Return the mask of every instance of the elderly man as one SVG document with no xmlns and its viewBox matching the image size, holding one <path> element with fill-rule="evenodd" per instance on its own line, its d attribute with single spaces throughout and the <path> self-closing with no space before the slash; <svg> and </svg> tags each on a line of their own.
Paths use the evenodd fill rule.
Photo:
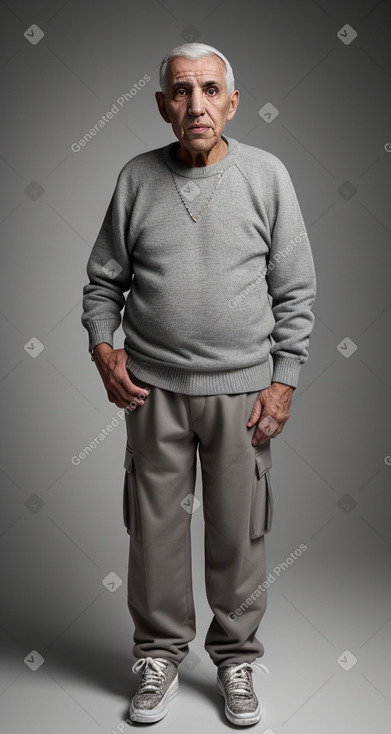
<svg viewBox="0 0 391 734">
<path fill-rule="evenodd" d="M 252 671 L 265 650 L 256 633 L 266 608 L 265 534 L 270 531 L 273 511 L 270 440 L 279 434 L 290 415 L 290 405 L 301 367 L 308 358 L 307 348 L 314 321 L 312 308 L 316 293 L 314 263 L 302 215 L 288 171 L 278 158 L 263 150 L 239 142 L 223 134 L 226 122 L 234 117 L 239 100 L 230 63 L 216 48 L 193 42 L 174 49 L 162 61 L 156 101 L 162 118 L 171 125 L 177 141 L 131 158 L 120 171 L 113 195 L 87 265 L 89 284 L 84 287 L 82 322 L 89 332 L 89 349 L 111 401 L 126 411 L 127 438 L 123 494 L 124 522 L 129 536 L 128 605 L 134 624 L 134 672 L 141 671 L 141 679 L 130 705 L 130 718 L 140 722 L 156 722 L 167 713 L 167 703 L 178 691 L 178 665 L 183 661 L 195 636 L 195 611 L 192 591 L 190 523 L 193 510 L 197 449 L 200 457 L 205 531 L 205 578 L 207 598 L 213 614 L 204 645 L 217 670 L 217 686 L 225 701 L 225 715 L 235 725 L 255 724 L 261 717 L 261 705 L 253 688 Z M 113 349 L 113 334 L 120 324 L 123 306 L 124 349 Z"/>
</svg>

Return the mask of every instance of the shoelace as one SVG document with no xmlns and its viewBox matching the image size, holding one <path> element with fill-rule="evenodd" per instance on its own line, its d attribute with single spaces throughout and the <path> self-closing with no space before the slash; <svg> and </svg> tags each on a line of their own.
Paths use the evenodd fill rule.
<svg viewBox="0 0 391 734">
<path fill-rule="evenodd" d="M 139 690 L 140 693 L 155 691 L 159 690 L 160 686 L 166 677 L 166 668 L 167 664 L 164 658 L 158 658 L 147 657 L 141 658 L 132 666 L 132 671 L 135 673 L 142 670 L 143 677 Z"/>
<path fill-rule="evenodd" d="M 259 663 L 249 663 L 245 662 L 229 668 L 229 679 L 226 686 L 233 695 L 237 695 L 250 697 L 254 695 L 249 674 L 250 670 L 257 670 L 268 673 L 267 667 Z"/>
</svg>

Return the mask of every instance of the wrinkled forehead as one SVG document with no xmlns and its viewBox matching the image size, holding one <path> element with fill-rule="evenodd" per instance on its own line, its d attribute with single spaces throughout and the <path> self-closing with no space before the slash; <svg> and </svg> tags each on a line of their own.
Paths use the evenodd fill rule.
<svg viewBox="0 0 391 734">
<path fill-rule="evenodd" d="M 167 69 L 167 77 L 169 84 L 173 84 L 179 81 L 187 81 L 192 84 L 197 83 L 197 80 L 204 82 L 208 80 L 214 80 L 224 84 L 225 80 L 225 64 L 221 58 L 214 54 L 193 60 L 182 56 L 175 56 L 168 62 Z"/>
</svg>

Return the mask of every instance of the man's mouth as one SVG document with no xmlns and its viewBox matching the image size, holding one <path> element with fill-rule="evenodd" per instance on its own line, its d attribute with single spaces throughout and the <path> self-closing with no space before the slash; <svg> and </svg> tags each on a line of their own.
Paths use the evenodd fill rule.
<svg viewBox="0 0 391 734">
<path fill-rule="evenodd" d="M 195 125 L 191 126 L 187 129 L 199 131 L 203 131 L 209 129 L 209 126 L 199 125 Z"/>
</svg>

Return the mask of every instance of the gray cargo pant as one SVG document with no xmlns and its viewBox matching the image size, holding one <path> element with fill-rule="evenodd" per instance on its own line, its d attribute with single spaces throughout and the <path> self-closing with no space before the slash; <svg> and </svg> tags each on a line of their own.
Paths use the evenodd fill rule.
<svg viewBox="0 0 391 734">
<path fill-rule="evenodd" d="M 253 661 L 264 654 L 264 647 L 255 635 L 266 608 L 265 533 L 270 531 L 273 509 L 270 475 L 272 467 L 270 441 L 256 448 L 250 443 L 257 426 L 248 429 L 246 424 L 258 392 L 196 396 L 174 393 L 143 382 L 129 372 L 131 380 L 137 385 L 151 388 L 151 392 L 143 405 L 126 412 L 127 437 L 123 494 L 124 523 L 130 538 L 128 572 L 128 607 L 134 623 L 134 657 L 165 657 L 178 665 L 189 652 L 189 642 L 195 638 L 195 613 L 192 589 L 190 523 L 196 476 L 196 452 L 198 447 L 202 474 L 202 500 L 204 519 L 205 579 L 207 599 L 214 615 L 206 635 L 204 647 L 215 665 Z"/>
</svg>

